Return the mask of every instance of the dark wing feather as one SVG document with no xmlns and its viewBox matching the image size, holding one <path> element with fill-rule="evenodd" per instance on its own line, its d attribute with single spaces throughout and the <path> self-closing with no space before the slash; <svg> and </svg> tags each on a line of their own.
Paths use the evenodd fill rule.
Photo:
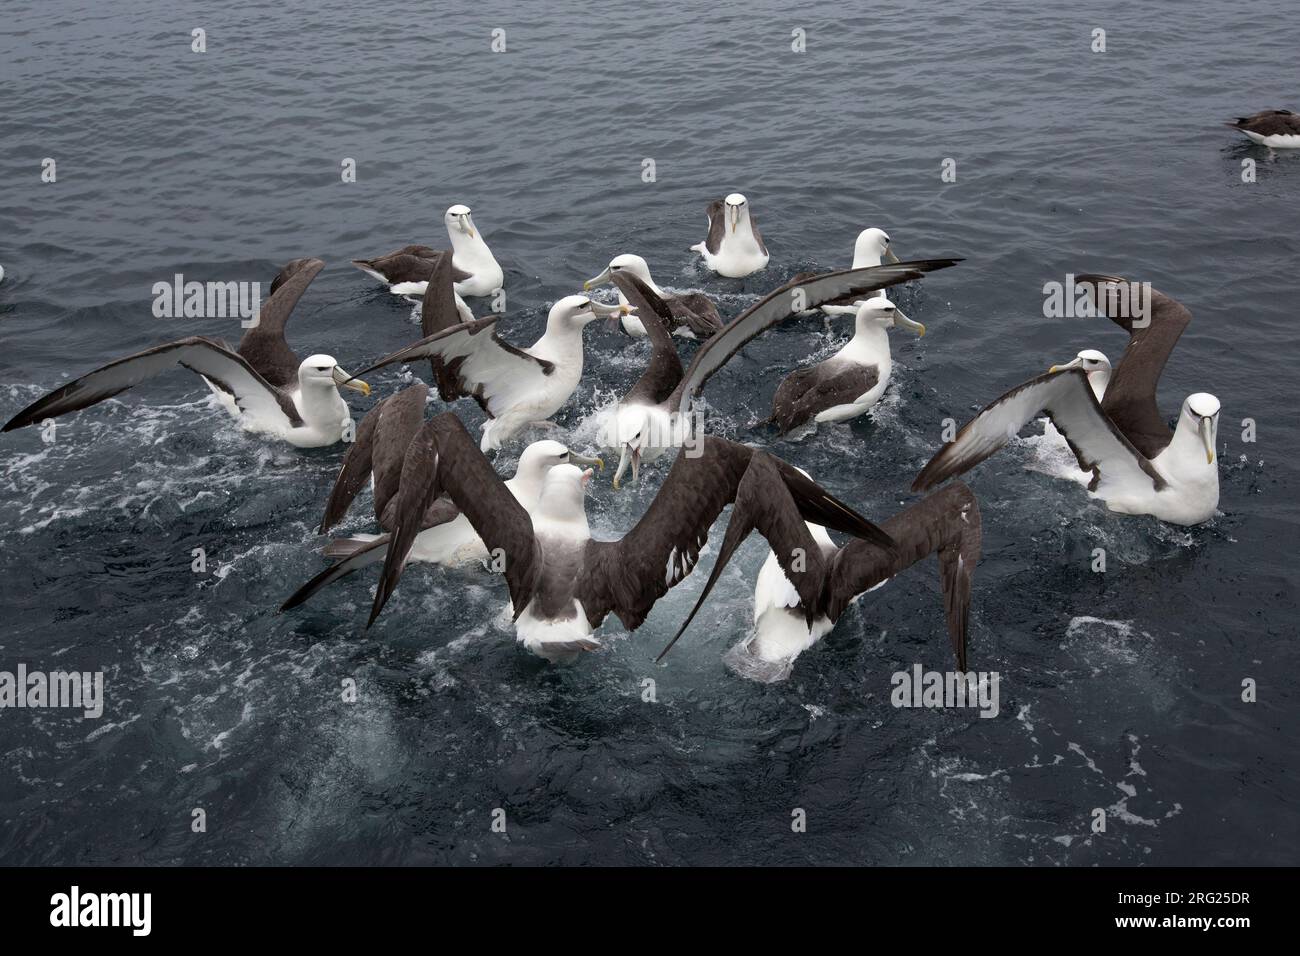
<svg viewBox="0 0 1300 956">
<path fill-rule="evenodd" d="M 716 334 L 724 325 L 716 305 L 706 294 L 699 292 L 690 292 L 670 298 L 668 304 L 677 323 L 685 325 L 701 340 Z"/>
<path fill-rule="evenodd" d="M 716 199 L 709 203 L 706 212 L 708 219 L 709 226 L 705 244 L 709 252 L 714 255 L 719 254 L 722 241 L 725 235 L 725 229 L 724 200 Z"/>
<path fill-rule="evenodd" d="M 669 330 L 673 323 L 673 315 L 667 302 L 654 293 L 646 283 L 628 272 L 621 270 L 613 273 L 611 279 L 637 313 L 651 341 L 652 351 L 649 364 L 635 384 L 623 398 L 624 403 L 658 404 L 666 400 L 683 376 L 683 367 Z"/>
<path fill-rule="evenodd" d="M 1093 471 L 1092 491 L 1108 481 L 1128 482 L 1149 481 L 1157 491 L 1166 483 L 1150 463 L 1112 423 L 1099 406 L 1082 368 L 1044 374 L 1016 387 L 987 406 L 958 432 L 953 441 L 945 444 L 917 476 L 912 485 L 913 491 L 924 491 L 979 464 L 1003 446 L 1029 422 L 1045 412 L 1065 438 L 1083 471 Z"/>
<path fill-rule="evenodd" d="M 535 392 L 545 376 L 554 373 L 554 363 L 537 358 L 499 338 L 494 331 L 499 317 L 494 316 L 459 323 L 428 336 L 379 360 L 356 374 L 360 377 L 376 369 L 398 362 L 410 362 L 418 358 L 438 356 L 443 362 L 448 384 L 455 393 L 441 395 L 446 402 L 465 395 L 475 399 L 489 416 L 494 417 L 507 407 Z"/>
<path fill-rule="evenodd" d="M 447 411 L 427 422 L 410 442 L 403 464 L 397 506 L 392 512 L 394 527 L 369 623 L 374 621 L 397 584 L 413 542 L 431 505 L 444 491 L 463 512 L 491 554 L 499 550 L 504 554 L 505 574 L 516 617 L 530 604 L 541 576 L 542 560 L 528 513 L 501 480 L 457 417 Z"/>
<path fill-rule="evenodd" d="M 195 371 L 232 397 L 240 409 L 271 420 L 278 414 L 284 416 L 286 427 L 299 427 L 303 423 L 290 397 L 266 381 L 245 358 L 216 340 L 195 336 L 153 347 L 104 365 L 52 391 L 20 411 L 0 430 L 7 431 L 88 407 L 120 393 L 156 375 L 179 366 Z"/>
<path fill-rule="evenodd" d="M 969 609 L 974 571 L 981 554 L 982 526 L 978 503 L 971 489 L 959 482 L 930 495 L 881 523 L 881 527 L 898 545 L 892 554 L 873 544 L 855 539 L 831 557 L 820 609 L 834 622 L 854 598 L 932 554 L 938 555 L 948 634 L 960 670 L 966 671 Z"/>
<path fill-rule="evenodd" d="M 352 260 L 352 264 L 361 269 L 379 273 L 391 284 L 427 281 L 435 259 L 442 255 L 451 256 L 450 250 L 436 250 L 426 245 L 409 245 L 379 258 Z M 452 278 L 457 282 L 470 278 L 472 274 L 453 267 Z"/>
<path fill-rule="evenodd" d="M 1119 314 L 1122 310 L 1133 314 L 1137 309 L 1118 310 L 1109 294 L 1097 295 L 1102 290 L 1113 290 L 1116 283 L 1128 284 L 1126 280 L 1108 276 L 1082 275 L 1075 278 L 1076 285 L 1086 285 L 1096 301 L 1112 321 L 1130 334 L 1129 342 L 1107 386 L 1101 405 L 1102 410 L 1131 443 L 1148 458 L 1155 458 L 1171 441 L 1172 433 L 1160 413 L 1157 398 L 1158 382 L 1168 358 L 1191 319 L 1191 313 L 1177 301 L 1153 289 L 1145 318 Z"/>
<path fill-rule="evenodd" d="M 632 530 L 618 542 L 592 542 L 588 545 L 587 568 L 577 594 L 593 627 L 612 611 L 630 630 L 639 627 L 657 600 L 689 574 L 696 563 L 711 526 L 724 507 L 733 500 L 753 457 L 759 453 L 748 447 L 709 435 L 694 452 L 683 448 L 651 506 Z M 771 458 L 773 479 L 795 497 L 797 513 L 807 520 L 850 533 L 867 535 L 885 547 L 893 545 L 889 537 L 852 509 L 787 464 Z"/>
<path fill-rule="evenodd" d="M 844 360 L 830 359 L 816 365 L 796 370 L 784 379 L 778 388 L 773 400 L 771 421 L 783 434 L 807 422 L 820 412 L 837 405 L 850 404 L 877 384 L 879 380 L 879 369 L 876 365 L 866 366 Z"/>
<path fill-rule="evenodd" d="M 786 575 L 796 589 L 809 622 L 821 611 L 828 564 L 805 522 L 812 522 L 858 537 L 888 559 L 897 554 L 896 545 L 884 529 L 879 528 L 797 470 L 766 453 L 755 451 L 735 491 L 735 507 L 711 574 L 690 614 L 659 656 L 660 660 L 687 629 L 738 547 L 754 529 L 763 534 Z"/>
<path fill-rule="evenodd" d="M 683 378 L 668 402 L 684 415 L 689 412 L 691 402 L 697 397 L 710 376 L 752 339 L 767 329 L 832 299 L 847 295 L 858 295 L 922 277 L 926 273 L 954 265 L 960 259 L 939 259 L 914 261 L 833 272 L 802 280 L 792 280 L 776 290 L 726 325 L 696 351 Z"/>
<path fill-rule="evenodd" d="M 1235 129 L 1252 132 L 1262 136 L 1279 135 L 1300 135 L 1300 116 L 1289 110 L 1266 110 L 1239 119 L 1225 125 Z"/>
<path fill-rule="evenodd" d="M 302 604 L 319 591 L 330 584 L 361 568 L 381 561 L 386 557 L 389 540 L 389 535 L 382 535 L 374 540 L 363 544 L 313 577 L 294 592 L 280 607 L 281 612 L 294 608 Z"/>
<path fill-rule="evenodd" d="M 428 388 L 422 383 L 417 383 L 377 403 L 362 420 L 357 429 L 355 439 L 346 452 L 328 500 L 319 533 L 324 534 L 341 520 L 357 495 L 374 472 L 377 518 L 383 513 L 379 503 L 381 494 L 385 501 L 396 492 L 395 483 L 400 473 L 400 464 L 406 446 L 423 420 L 423 410 L 427 400 Z"/>
<path fill-rule="evenodd" d="M 287 263 L 273 280 L 269 297 L 263 302 L 257 317 L 257 324 L 245 331 L 237 350 L 265 380 L 276 387 L 289 388 L 297 385 L 300 360 L 285 341 L 285 326 L 296 305 L 307 288 L 325 265 L 322 260 L 314 258 L 300 258 Z"/>
</svg>

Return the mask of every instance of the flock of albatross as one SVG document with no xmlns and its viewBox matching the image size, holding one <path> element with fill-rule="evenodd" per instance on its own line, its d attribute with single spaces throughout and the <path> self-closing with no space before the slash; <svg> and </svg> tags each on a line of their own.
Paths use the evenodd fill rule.
<svg viewBox="0 0 1300 956">
<path fill-rule="evenodd" d="M 542 336 L 529 345 L 508 342 L 495 331 L 499 316 L 476 318 L 466 301 L 501 290 L 505 275 L 465 205 L 453 205 L 444 216 L 451 249 L 414 245 L 353 264 L 400 296 L 419 299 L 423 338 L 351 374 L 325 353 L 299 359 L 285 342 L 286 321 L 324 263 L 315 258 L 293 259 L 275 276 L 257 322 L 234 349 L 215 337 L 189 336 L 113 361 L 50 392 L 12 417 L 5 432 L 89 407 L 178 365 L 197 373 L 245 430 L 303 448 L 348 443 L 318 533 L 328 535 L 369 483 L 378 533 L 335 538 L 323 547 L 332 563 L 284 601 L 288 611 L 363 566 L 382 564 L 367 628 L 381 612 L 410 560 L 451 567 L 484 564 L 505 577 L 518 642 L 545 659 L 564 662 L 601 646 L 595 632 L 611 612 L 629 629 L 639 628 L 656 602 L 695 569 L 712 525 L 728 504 L 734 505 L 710 577 L 674 643 L 700 609 L 737 547 L 755 530 L 771 545 L 755 583 L 753 631 L 726 656 L 735 671 L 766 682 L 788 676 L 795 659 L 827 633 L 850 603 L 932 553 L 938 558 L 947 630 L 959 670 L 967 669 L 968 612 L 982 534 L 976 496 L 960 481 L 932 490 L 983 462 L 1039 416 L 1047 417 L 1043 440 L 1072 455 L 1078 469 L 1058 476 L 1081 483 L 1111 510 L 1191 526 L 1212 517 L 1219 499 L 1216 453 L 1219 401 L 1206 392 L 1188 396 L 1171 431 L 1155 400 L 1160 373 L 1191 317 L 1186 307 L 1152 290 L 1141 314 L 1132 314 L 1129 280 L 1105 274 L 1075 277 L 1096 307 L 1129 335 L 1116 367 L 1091 349 L 996 398 L 941 447 L 912 483 L 925 497 L 878 525 L 820 486 L 807 473 L 763 450 L 708 434 L 700 398 L 710 377 L 754 338 L 784 322 L 853 316 L 853 335 L 830 359 L 792 369 L 776 391 L 768 424 L 777 434 L 864 415 L 879 401 L 891 378 L 889 329 L 926 330 L 886 296 L 886 290 L 958 264 L 957 258 L 898 261 L 886 232 L 872 227 L 858 236 L 850 269 L 794 277 L 728 322 L 704 292 L 669 293 L 655 282 L 644 258 L 626 253 L 550 308 Z M 613 487 L 659 459 L 672 458 L 667 475 L 643 517 L 618 541 L 595 540 L 586 521 L 585 494 L 601 461 L 550 438 L 523 447 L 513 477 L 500 477 L 488 457 L 565 407 L 583 375 L 583 329 L 597 319 L 651 344 L 644 372 L 606 414 L 599 453 L 618 457 Z M 764 270 L 770 256 L 746 196 L 736 193 L 708 204 L 708 234 L 693 249 L 717 275 L 739 278 Z M 424 364 L 443 404 L 470 397 L 487 415 L 477 442 L 452 410 L 427 416 L 431 387 L 420 381 L 386 397 L 355 424 L 340 389 L 371 394 L 362 376 L 386 366 Z M 1271 132 L 1262 113 L 1240 128 L 1250 136 L 1300 135 L 1292 113 L 1281 121 L 1296 134 Z M 618 300 L 605 304 L 586 293 L 610 283 Z M 689 362 L 682 364 L 679 339 L 698 340 Z"/>
</svg>

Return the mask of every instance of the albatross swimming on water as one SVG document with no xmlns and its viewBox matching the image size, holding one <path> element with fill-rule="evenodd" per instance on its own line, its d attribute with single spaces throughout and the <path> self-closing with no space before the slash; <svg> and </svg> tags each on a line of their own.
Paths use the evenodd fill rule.
<svg viewBox="0 0 1300 956">
<path fill-rule="evenodd" d="M 959 670 L 966 671 L 968 618 L 974 570 L 980 556 L 982 529 L 977 499 L 965 485 L 957 483 L 930 495 L 880 524 L 895 546 L 888 550 L 871 541 L 856 539 L 841 547 L 833 542 L 822 525 L 802 520 L 786 489 L 770 472 L 771 458 L 753 462 L 737 489 L 735 505 L 713 570 L 688 618 L 659 656 L 661 660 L 694 619 L 738 546 L 757 526 L 770 544 L 769 554 L 758 575 L 754 595 L 754 631 L 727 654 L 726 663 L 740 675 L 769 683 L 788 677 L 795 659 L 829 632 L 850 604 L 932 553 L 938 557 L 948 635 Z"/>
<path fill-rule="evenodd" d="M 500 339 L 494 328 L 500 316 L 461 322 L 451 297 L 450 276 L 445 265 L 428 280 L 422 307 L 423 339 L 385 357 L 358 373 L 362 375 L 387 365 L 426 357 L 431 359 L 440 395 L 446 403 L 461 397 L 473 397 L 488 416 L 483 428 L 481 447 L 484 452 L 499 449 L 527 425 L 547 420 L 566 403 L 580 381 L 584 360 L 583 328 L 596 318 L 627 314 L 628 306 L 607 306 L 578 294 L 559 299 L 550 309 L 545 333 L 532 345 L 522 349 Z"/>
<path fill-rule="evenodd" d="M 668 308 L 643 281 L 627 273 L 616 274 L 614 280 L 630 303 L 642 314 L 644 326 L 653 344 L 652 361 L 636 386 L 613 411 L 605 428 L 605 446 L 620 453 L 620 460 L 613 479 L 617 489 L 629 464 L 636 481 L 641 463 L 653 461 L 669 449 L 684 446 L 693 436 L 692 407 L 709 378 L 745 345 L 767 329 L 830 300 L 848 296 L 855 297 L 921 277 L 926 273 L 955 264 L 958 260 L 940 258 L 798 277 L 763 298 L 729 323 L 697 350 L 684 374 L 675 347 L 665 328 L 670 316 Z"/>
<path fill-rule="evenodd" d="M 973 467 L 997 451 L 1031 419 L 1045 412 L 1069 444 L 1081 469 L 1093 474 L 1087 489 L 1116 513 L 1147 514 L 1178 525 L 1195 525 L 1213 517 L 1220 497 L 1215 449 L 1220 403 L 1212 394 L 1194 393 L 1183 402 L 1174 432 L 1170 432 L 1157 404 L 1156 389 L 1164 364 L 1192 316 L 1186 308 L 1170 297 L 1151 289 L 1146 307 L 1120 308 L 1119 302 L 1136 302 L 1140 296 L 1129 293 L 1136 285 L 1111 275 L 1076 276 L 1075 285 L 1085 285 L 1101 309 L 1131 337 L 1100 403 L 1082 366 L 1055 370 L 1019 386 L 987 406 L 935 455 L 915 479 L 912 490 L 923 491 Z"/>
<path fill-rule="evenodd" d="M 15 415 L 3 428 L 4 432 L 88 407 L 120 393 L 156 375 L 179 366 L 198 373 L 243 429 L 282 439 L 297 447 L 321 447 L 333 444 L 352 434 L 352 416 L 338 389 L 343 386 L 369 395 L 369 385 L 340 368 L 333 357 L 318 353 L 300 361 L 284 341 L 285 326 L 300 297 L 325 264 L 320 259 L 304 258 L 288 262 L 273 281 L 269 298 L 261 305 L 256 324 L 245 332 L 236 351 L 217 339 L 195 335 L 154 347 L 114 361 L 50 392 Z"/>
<path fill-rule="evenodd" d="M 697 562 L 714 520 L 734 497 L 748 466 L 757 459 L 766 461 L 768 479 L 751 488 L 760 532 L 767 514 L 761 505 L 770 493 L 775 503 L 793 502 L 793 519 L 811 520 L 892 550 L 894 542 L 866 519 L 788 465 L 751 448 L 711 436 L 704 439 L 698 455 L 680 454 L 651 506 L 633 528 L 617 542 L 593 539 L 585 511 L 585 488 L 593 473 L 571 464 L 556 464 L 546 473 L 536 507 L 529 513 L 498 477 L 457 417 L 445 411 L 422 426 L 406 448 L 396 504 L 389 507 L 395 524 L 370 619 L 374 620 L 392 593 L 431 504 L 444 493 L 459 507 L 491 553 L 499 553 L 513 608 L 517 640 L 532 652 L 551 661 L 564 661 L 601 646 L 593 631 L 613 612 L 630 631 L 640 626 L 657 600 L 688 575 Z"/>
<path fill-rule="evenodd" d="M 375 517 L 386 533 L 337 539 L 325 546 L 325 556 L 341 559 L 308 581 L 283 604 L 281 611 L 298 606 L 324 587 L 360 568 L 384 560 L 395 523 L 393 515 L 401 489 L 402 465 L 409 444 L 424 422 L 424 411 L 429 389 L 419 382 L 385 399 L 373 408 L 359 424 L 355 442 L 349 447 L 330 495 L 319 533 L 325 534 L 340 521 L 368 478 L 373 481 Z M 445 495 L 433 501 L 420 519 L 421 528 L 411 544 L 407 560 L 457 567 L 489 559 L 488 550 L 462 511 Z M 600 459 L 578 455 L 559 442 L 547 439 L 530 444 L 520 456 L 514 476 L 503 483 L 528 513 L 535 509 L 545 474 L 557 464 L 604 467 Z"/>
<path fill-rule="evenodd" d="M 1037 440 L 1029 439 L 1035 446 L 1034 462 L 1026 467 L 1055 477 L 1067 479 L 1086 486 L 1091 482 L 1092 472 L 1080 470 L 1074 455 L 1066 439 L 1051 422 L 1049 417 L 1043 421 L 1043 433 Z M 1112 370 L 1111 364 L 1105 353 L 1092 349 L 1086 349 L 1077 353 L 1076 357 L 1068 363 L 1050 366 L 1049 372 L 1078 368 L 1083 370 L 1095 397 L 1100 404 L 1103 399 Z"/>
<path fill-rule="evenodd" d="M 1244 133 L 1249 139 L 1257 144 L 1277 148 L 1300 148 L 1300 115 L 1288 110 L 1264 110 L 1246 117 L 1241 117 L 1225 125 Z"/>
<path fill-rule="evenodd" d="M 491 295 L 503 286 L 504 278 L 503 272 L 482 236 L 475 228 L 467 205 L 455 204 L 445 212 L 444 221 L 451 244 L 455 269 L 455 291 L 458 297 L 478 297 Z M 424 296 L 432 259 L 439 251 L 427 246 L 408 245 L 390 254 L 369 260 L 353 260 L 353 265 L 387 285 L 393 294 L 417 297 Z"/>
<path fill-rule="evenodd" d="M 661 289 L 654 281 L 644 258 L 630 254 L 622 254 L 613 259 L 602 273 L 582 284 L 584 291 L 611 281 L 615 274 L 623 272 L 636 276 L 670 307 L 673 323 L 672 332 L 688 338 L 707 338 L 721 328 L 723 323 L 715 304 L 703 293 L 670 294 Z M 640 319 L 633 315 L 626 315 L 621 319 L 623 330 L 636 339 L 646 337 L 647 333 Z M 624 294 L 620 288 L 619 303 L 628 304 Z"/>
<path fill-rule="evenodd" d="M 909 318 L 884 296 L 862 300 L 856 307 L 855 332 L 853 338 L 834 355 L 823 361 L 794 371 L 782 381 L 774 396 L 770 420 L 782 435 L 812 420 L 819 422 L 843 422 L 860 416 L 875 406 L 889 384 L 893 366 L 887 330 L 901 326 L 923 337 L 926 330 L 924 325 Z"/>
<path fill-rule="evenodd" d="M 700 252 L 707 267 L 720 275 L 733 278 L 743 278 L 766 267 L 769 260 L 769 254 L 745 196 L 739 193 L 732 193 L 723 200 L 714 200 L 706 207 L 709 229 L 705 240 L 692 246 L 690 250 Z"/>
</svg>

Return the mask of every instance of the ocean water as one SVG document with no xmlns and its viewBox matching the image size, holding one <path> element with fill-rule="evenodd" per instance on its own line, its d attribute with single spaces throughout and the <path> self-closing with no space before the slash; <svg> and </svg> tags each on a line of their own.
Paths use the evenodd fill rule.
<svg viewBox="0 0 1300 956">
<path fill-rule="evenodd" d="M 410 309 L 347 264 L 413 242 L 442 245 L 444 208 L 465 201 L 506 271 L 508 339 L 531 342 L 551 305 L 623 251 L 645 255 L 662 286 L 711 292 L 730 316 L 798 271 L 846 266 L 860 228 L 885 227 L 901 257 L 965 256 L 962 264 L 897 293 L 929 335 L 894 334 L 895 383 L 873 417 L 782 442 L 757 426 L 781 377 L 844 339 L 817 320 L 781 328 L 748 348 L 709 385 L 712 431 L 771 448 L 877 519 L 908 504 L 910 480 L 938 446 L 940 428 L 1086 346 L 1120 357 L 1125 336 L 1104 320 L 1043 318 L 1043 283 L 1105 270 L 1151 281 L 1195 314 L 1162 379 L 1161 406 L 1172 417 L 1186 393 L 1206 389 L 1221 398 L 1221 515 L 1191 530 L 1109 513 L 1073 485 L 1024 470 L 1033 448 L 1017 441 L 968 476 L 983 508 L 985 545 L 974 586 L 970 666 L 1000 673 L 1000 715 L 891 707 L 894 671 L 949 667 L 935 561 L 924 562 L 863 599 L 781 684 L 747 683 L 724 668 L 722 655 L 746 635 L 763 540 L 747 541 L 696 623 L 661 667 L 652 660 L 695 601 L 705 575 L 689 577 L 630 635 L 611 617 L 599 633 L 607 646 L 571 668 L 550 667 L 515 647 L 499 579 L 412 565 L 378 624 L 362 630 L 376 575 L 361 572 L 291 615 L 274 608 L 321 565 L 315 529 L 342 450 L 299 451 L 249 438 L 215 408 L 200 381 L 180 370 L 64 421 L 52 445 L 32 428 L 0 437 L 0 668 L 103 671 L 107 702 L 99 720 L 60 710 L 0 710 L 0 862 L 101 864 L 762 863 L 1118 865 L 1294 863 L 1297 842 L 1296 727 L 1297 353 L 1300 157 L 1251 147 L 1221 121 L 1266 107 L 1296 106 L 1294 7 L 1281 2 L 1057 5 L 979 2 L 835 4 L 449 3 L 87 3 L 6 1 L 0 16 L 0 265 L 0 417 L 108 359 L 189 333 L 239 337 L 235 321 L 154 319 L 151 285 L 171 278 L 268 281 L 286 260 L 310 254 L 328 262 L 290 323 L 290 344 L 358 367 L 416 337 Z M 735 189 L 747 193 L 773 256 L 767 271 L 738 282 L 707 275 L 686 248 L 703 237 L 705 202 Z M 583 383 L 556 421 L 579 444 L 594 412 L 637 376 L 645 346 L 590 326 Z M 622 494 L 598 479 L 588 510 L 601 537 L 630 529 L 667 471 L 659 466 Z M 353 407 L 360 414 L 402 379 L 390 368 Z M 346 527 L 372 531 L 366 496 Z M 194 548 L 206 549 L 208 572 L 190 570 Z M 1104 575 L 1089 568 L 1096 547 L 1109 555 Z"/>
</svg>

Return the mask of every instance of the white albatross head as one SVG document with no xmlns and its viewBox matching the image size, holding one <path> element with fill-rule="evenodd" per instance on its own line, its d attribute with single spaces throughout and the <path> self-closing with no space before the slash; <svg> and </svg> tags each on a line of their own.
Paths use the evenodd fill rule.
<svg viewBox="0 0 1300 956">
<path fill-rule="evenodd" d="M 589 323 L 599 318 L 620 317 L 634 313 L 634 308 L 627 305 L 607 305 L 593 300 L 585 295 L 571 295 L 560 299 L 552 306 L 548 314 L 547 325 L 548 331 L 580 330 Z"/>
<path fill-rule="evenodd" d="M 598 275 L 584 282 L 583 287 L 584 291 L 609 282 L 615 273 L 624 272 L 632 274 L 647 284 L 658 294 L 662 294 L 662 290 L 654 283 L 646 261 L 642 256 L 631 254 L 620 254 L 612 259 L 606 268 Z"/>
<path fill-rule="evenodd" d="M 1207 466 L 1214 464 L 1218 420 L 1221 407 L 1218 398 L 1208 393 L 1194 393 L 1185 399 L 1175 430 L 1175 441 L 1182 433 L 1194 434 L 1205 452 Z"/>
<path fill-rule="evenodd" d="M 453 204 L 445 213 L 444 220 L 449 236 L 454 240 L 458 234 L 465 235 L 472 239 L 477 235 L 471 217 L 471 208 L 462 204 Z"/>
<path fill-rule="evenodd" d="M 339 366 L 333 357 L 325 354 L 316 354 L 305 358 L 299 366 L 298 377 L 301 388 L 305 391 L 313 389 L 346 387 L 368 396 L 371 390 L 367 383 L 351 376 Z"/>
<path fill-rule="evenodd" d="M 879 265 L 887 259 L 893 262 L 899 261 L 892 251 L 890 237 L 884 230 L 873 227 L 862 230 L 856 239 L 854 248 L 853 269 Z"/>
<path fill-rule="evenodd" d="M 724 201 L 724 208 L 726 216 L 726 223 L 730 228 L 730 232 L 735 233 L 741 222 L 747 222 L 749 217 L 747 198 L 742 194 L 737 192 L 728 195 Z"/>
<path fill-rule="evenodd" d="M 873 327 L 888 329 L 902 327 L 914 332 L 922 338 L 927 330 L 923 324 L 912 320 L 902 313 L 890 299 L 881 296 L 862 301 L 859 305 L 856 320 L 857 331 L 863 332 Z"/>
<path fill-rule="evenodd" d="M 598 458 L 591 458 L 574 453 L 563 443 L 549 439 L 532 442 L 521 454 L 516 469 L 516 476 L 530 482 L 541 482 L 551 468 L 564 464 L 572 464 L 603 469 L 605 464 Z"/>
</svg>

